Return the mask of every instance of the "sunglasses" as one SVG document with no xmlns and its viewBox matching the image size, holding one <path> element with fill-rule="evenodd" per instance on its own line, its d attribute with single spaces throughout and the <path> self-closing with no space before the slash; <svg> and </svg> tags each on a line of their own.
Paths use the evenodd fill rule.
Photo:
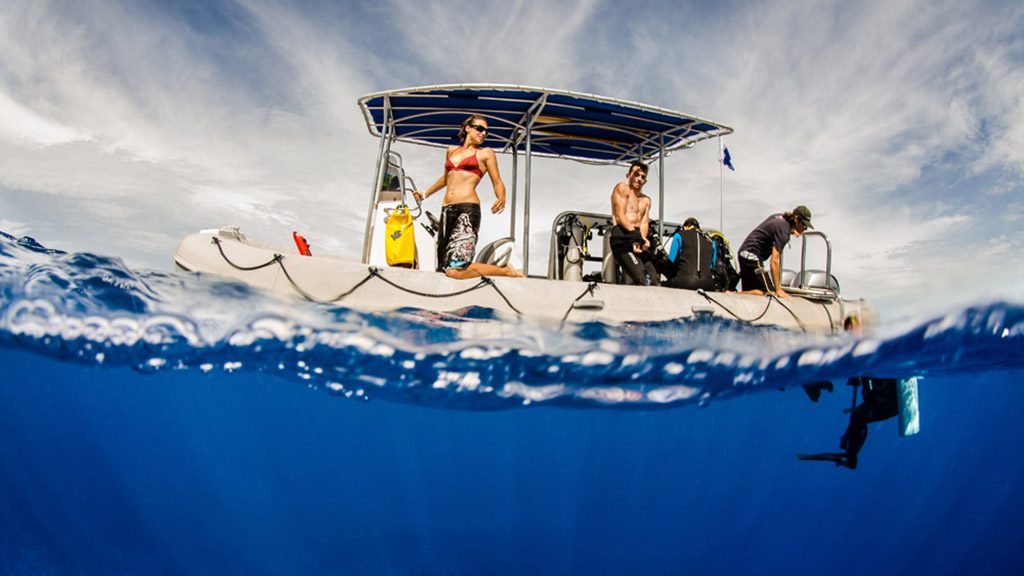
<svg viewBox="0 0 1024 576">
<path fill-rule="evenodd" d="M 470 124 L 469 127 L 472 128 L 478 132 L 483 134 L 487 134 L 488 132 L 488 127 L 476 124 Z"/>
</svg>

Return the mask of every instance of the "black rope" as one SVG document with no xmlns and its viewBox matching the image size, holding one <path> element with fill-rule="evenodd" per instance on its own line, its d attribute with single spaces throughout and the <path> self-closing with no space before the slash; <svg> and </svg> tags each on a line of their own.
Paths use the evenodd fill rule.
<svg viewBox="0 0 1024 576">
<path fill-rule="evenodd" d="M 522 312 L 515 307 L 498 287 L 496 283 L 494 283 L 492 279 L 488 277 L 482 277 L 482 281 L 492 286 L 497 293 L 504 301 L 508 307 L 514 311 L 517 315 L 522 316 Z"/>
<path fill-rule="evenodd" d="M 299 295 L 309 301 L 324 304 L 334 303 L 345 298 L 371 279 L 376 277 L 398 290 L 421 297 L 438 298 L 446 298 L 466 294 L 486 286 L 491 286 L 508 307 L 518 315 L 522 317 L 522 312 L 514 306 L 493 280 L 488 277 L 482 277 L 478 283 L 468 288 L 445 294 L 435 294 L 419 291 L 404 287 L 384 277 L 376 267 L 369 267 L 367 275 L 350 289 L 328 300 L 318 300 L 300 287 L 291 276 L 284 264 L 282 255 L 277 253 L 265 263 L 248 267 L 240 266 L 229 259 L 224 251 L 221 241 L 213 236 L 212 241 L 217 247 L 224 261 L 239 271 L 255 271 L 274 264 L 278 264 L 286 278 Z M 702 288 L 697 292 L 741 322 L 752 323 L 764 317 L 770 307 L 772 300 L 776 301 L 793 316 L 802 331 L 806 332 L 806 328 L 794 312 L 776 297 L 769 294 L 769 301 L 764 310 L 754 319 L 743 319 L 723 304 L 712 298 Z M 591 282 L 585 290 L 572 302 L 561 320 L 561 325 L 565 322 L 577 302 L 588 294 L 592 295 L 599 282 Z M 831 315 L 826 306 L 830 327 L 831 325 Z"/>
<path fill-rule="evenodd" d="M 769 298 L 767 305 L 760 315 L 752 319 L 743 319 L 723 304 L 710 297 L 705 290 L 699 289 L 696 291 L 711 302 L 724 310 L 737 320 L 743 323 L 752 323 L 764 317 L 768 310 L 771 304 L 771 299 Z"/>
<path fill-rule="evenodd" d="M 599 282 L 591 282 L 588 286 L 579 296 L 575 298 L 566 311 L 561 320 L 560 324 L 560 328 L 564 324 L 568 317 L 571 312 L 574 308 L 575 303 L 577 302 L 585 296 L 589 294 L 593 296 L 594 289 L 598 286 Z"/>
<path fill-rule="evenodd" d="M 253 271 L 267 267 L 275 263 L 280 263 L 282 256 L 279 254 L 275 253 L 272 259 L 262 264 L 249 267 L 244 267 L 234 263 L 227 256 L 224 251 L 220 240 L 216 237 L 211 237 L 212 243 L 216 245 L 222 257 L 228 264 L 237 269 L 243 271 Z"/>
<path fill-rule="evenodd" d="M 216 244 L 223 259 L 231 266 L 242 271 L 254 271 L 274 264 L 278 264 L 283 274 L 298 294 L 308 301 L 321 304 L 330 304 L 346 298 L 371 279 L 376 278 L 403 292 L 419 296 L 433 298 L 446 298 L 462 295 L 487 286 L 491 286 L 509 308 L 521 317 L 523 313 L 513 305 L 507 297 L 489 277 L 481 277 L 479 282 L 468 288 L 445 294 L 436 294 L 418 291 L 400 285 L 384 277 L 378 268 L 373 266 L 369 267 L 367 276 L 361 280 L 348 290 L 328 300 L 317 299 L 307 292 L 292 278 L 284 264 L 282 255 L 277 253 L 268 261 L 260 265 L 249 267 L 243 267 L 231 261 L 224 251 L 220 240 L 215 237 L 211 240 Z"/>
<path fill-rule="evenodd" d="M 412 290 L 404 287 L 382 276 L 378 275 L 381 280 L 399 290 L 412 294 L 425 297 L 436 298 L 443 298 L 456 296 L 468 293 L 489 285 L 493 288 L 511 310 L 521 316 L 522 312 L 515 307 L 493 281 L 491 278 L 482 276 L 477 284 L 469 288 L 445 294 L 434 294 Z"/>
<path fill-rule="evenodd" d="M 404 287 L 378 274 L 378 278 L 386 283 L 399 290 L 407 293 L 423 297 L 438 298 L 452 297 L 471 292 L 482 287 L 486 284 L 486 280 L 482 276 L 480 281 L 472 287 L 447 294 L 435 294 L 417 291 L 409 288 Z"/>
<path fill-rule="evenodd" d="M 515 312 L 517 315 L 522 316 L 522 312 L 513 305 L 491 278 L 482 276 L 477 284 L 465 289 L 445 294 L 435 294 L 418 291 L 404 287 L 386 278 L 378 273 L 377 277 L 386 283 L 397 289 L 407 293 L 424 297 L 435 298 L 444 298 L 458 296 L 471 292 L 489 285 L 493 288 L 511 310 Z"/>
<path fill-rule="evenodd" d="M 292 286 L 302 297 L 309 301 L 320 304 L 329 304 L 334 303 L 346 297 L 374 277 L 379 275 L 376 267 L 370 267 L 366 276 L 347 291 L 338 295 L 331 299 L 327 300 L 320 300 L 313 297 L 299 286 L 289 274 L 282 261 L 279 261 L 281 270 Z"/>
<path fill-rule="evenodd" d="M 787 310 L 797 323 L 800 328 L 802 332 L 807 332 L 806 328 L 797 315 L 787 306 L 783 303 L 781 299 L 776 296 L 769 294 L 769 298 L 774 300 L 778 302 L 785 310 Z"/>
<path fill-rule="evenodd" d="M 755 322 L 765 316 L 771 305 L 772 301 L 775 301 L 790 313 L 802 331 L 807 332 L 806 328 L 797 315 L 776 296 L 772 294 L 767 294 L 768 298 L 768 302 L 764 310 L 756 317 L 752 319 L 745 319 L 741 318 L 727 307 L 709 296 L 703 289 L 699 289 L 698 293 L 702 295 L 707 299 L 727 312 L 740 322 L 749 323 Z"/>
</svg>

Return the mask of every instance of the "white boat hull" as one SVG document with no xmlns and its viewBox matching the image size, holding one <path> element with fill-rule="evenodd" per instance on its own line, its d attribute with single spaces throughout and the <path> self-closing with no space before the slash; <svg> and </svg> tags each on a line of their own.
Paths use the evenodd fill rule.
<svg viewBox="0 0 1024 576">
<path fill-rule="evenodd" d="M 707 293 L 672 288 L 595 284 L 589 294 L 587 283 L 533 278 L 493 277 L 475 289 L 466 291 L 481 283 L 479 279 L 457 280 L 433 271 L 371 266 L 354 260 L 299 255 L 293 250 L 252 241 L 234 231 L 204 231 L 184 238 L 175 253 L 175 263 L 182 269 L 233 278 L 269 292 L 368 311 L 384 311 L 406 308 L 451 312 L 474 306 L 492 309 L 499 313 L 543 321 L 624 323 L 663 321 L 706 315 L 811 332 L 841 332 L 845 318 L 856 315 L 861 321 L 873 319 L 874 313 L 864 301 L 818 301 L 795 296 L 787 300 L 731 293 Z"/>
</svg>

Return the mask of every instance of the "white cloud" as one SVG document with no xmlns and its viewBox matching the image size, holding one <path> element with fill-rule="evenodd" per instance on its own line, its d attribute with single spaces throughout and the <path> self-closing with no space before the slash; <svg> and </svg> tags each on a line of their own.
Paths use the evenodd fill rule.
<svg viewBox="0 0 1024 576">
<path fill-rule="evenodd" d="M 28 108 L 11 99 L 7 94 L 0 91 L 0 137 L 16 141 L 31 146 L 51 146 L 86 139 L 75 130 L 45 118 Z"/>
<path fill-rule="evenodd" d="M 447 83 L 464 83 L 477 82 L 544 85 L 555 87 L 573 86 L 590 67 L 588 50 L 593 39 L 585 35 L 599 3 L 591 0 L 539 4 L 522 0 L 502 2 L 479 2 L 469 7 L 463 4 L 433 0 L 391 0 L 385 4 L 396 30 L 396 43 L 408 51 L 395 55 L 396 59 L 405 57 L 419 65 L 421 71 L 415 81 L 420 84 L 436 84 L 438 78 Z"/>
<path fill-rule="evenodd" d="M 13 236 L 18 237 L 28 234 L 31 229 L 31 225 L 25 222 L 14 221 L 5 219 L 0 219 L 0 231 L 2 231 Z"/>
</svg>

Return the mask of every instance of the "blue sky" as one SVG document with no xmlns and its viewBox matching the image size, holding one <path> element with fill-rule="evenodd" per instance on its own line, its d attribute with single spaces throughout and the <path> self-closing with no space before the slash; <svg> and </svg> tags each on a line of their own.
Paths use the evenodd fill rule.
<svg viewBox="0 0 1024 576">
<path fill-rule="evenodd" d="M 1024 301 L 1024 136 L 1024 3 L 1008 1 L 766 2 L 438 2 L 407 0 L 360 2 L 148 2 L 0 0 L 0 228 L 62 249 L 120 255 L 131 265 L 167 269 L 179 238 L 197 229 L 237 223 L 252 237 L 287 244 L 291 230 L 300 229 L 321 252 L 358 257 L 376 147 L 354 102 L 365 93 L 416 85 L 480 82 L 532 85 L 586 92 L 652 104 L 724 122 L 737 131 L 726 139 L 738 171 L 725 174 L 725 231 L 735 245 L 766 215 L 804 203 L 812 208 L 816 226 L 830 235 L 844 294 L 871 299 L 890 320 L 998 298 Z M 623 169 L 542 160 L 535 163 L 532 270 L 542 271 L 548 223 L 564 208 L 606 212 L 610 191 Z M 677 221 L 692 215 L 717 226 L 719 214 L 718 146 L 707 142 L 666 159 L 667 217 Z M 424 187 L 441 173 L 440 150 L 404 146 L 408 172 Z M 484 240 L 507 233 L 507 215 L 484 220 Z M 798 259 L 798 242 L 786 255 Z M 507 181 L 511 160 L 502 158 Z"/>
</svg>

